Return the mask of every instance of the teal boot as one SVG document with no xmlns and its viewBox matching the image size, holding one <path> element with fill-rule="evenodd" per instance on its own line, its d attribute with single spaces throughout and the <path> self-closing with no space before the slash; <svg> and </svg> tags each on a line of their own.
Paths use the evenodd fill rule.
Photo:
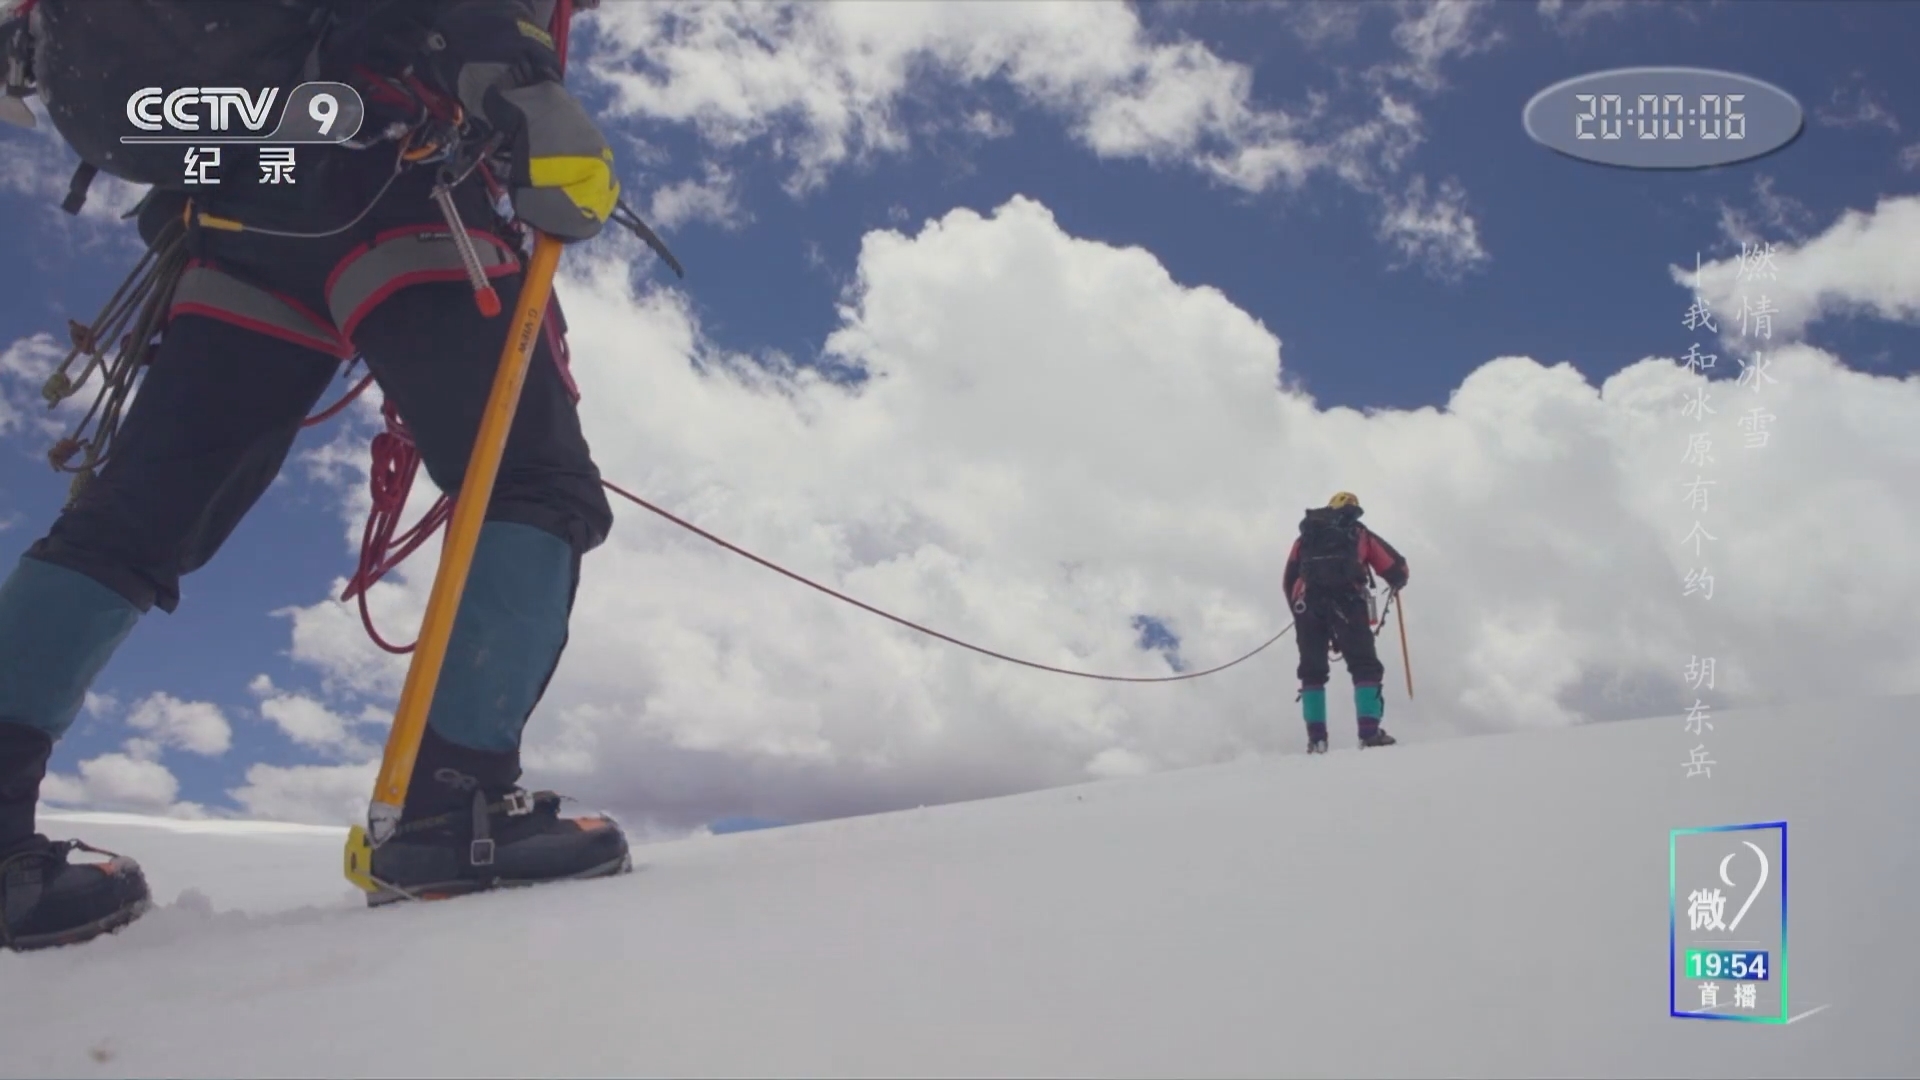
<svg viewBox="0 0 1920 1080">
<path fill-rule="evenodd" d="M 1299 696 L 1309 738 L 1308 753 L 1325 753 L 1327 748 L 1325 687 L 1303 687 Z"/>
<path fill-rule="evenodd" d="M 1397 741 L 1380 726 L 1384 710 L 1384 699 L 1381 687 L 1377 684 L 1355 685 L 1354 692 L 1360 745 L 1364 748 L 1394 745 Z"/>
</svg>

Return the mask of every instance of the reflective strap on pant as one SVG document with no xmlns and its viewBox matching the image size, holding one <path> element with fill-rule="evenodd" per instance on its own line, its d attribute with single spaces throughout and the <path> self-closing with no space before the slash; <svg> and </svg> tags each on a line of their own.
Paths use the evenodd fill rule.
<svg viewBox="0 0 1920 1080">
<path fill-rule="evenodd" d="M 291 300 L 247 282 L 206 262 L 195 261 L 187 266 L 175 288 L 169 310 L 169 319 L 189 314 L 207 317 L 343 359 L 353 356 L 354 349 L 324 319 Z"/>
<path fill-rule="evenodd" d="M 384 232 L 347 255 L 330 273 L 325 290 L 330 313 L 341 334 L 350 340 L 359 322 L 380 302 L 409 285 L 441 281 L 466 281 L 467 275 L 457 247 L 445 225 L 423 225 Z M 520 262 L 506 242 L 489 233 L 470 228 L 468 232 L 487 278 L 509 275 L 517 270 Z"/>
</svg>

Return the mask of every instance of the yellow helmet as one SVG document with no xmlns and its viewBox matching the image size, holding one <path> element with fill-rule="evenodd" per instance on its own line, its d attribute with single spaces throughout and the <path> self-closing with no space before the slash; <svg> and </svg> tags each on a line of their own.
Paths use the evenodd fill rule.
<svg viewBox="0 0 1920 1080">
<path fill-rule="evenodd" d="M 1360 504 L 1357 496 L 1350 492 L 1341 491 L 1333 495 L 1328 504 L 1328 508 L 1341 508 L 1350 506 L 1358 508 Z"/>
</svg>

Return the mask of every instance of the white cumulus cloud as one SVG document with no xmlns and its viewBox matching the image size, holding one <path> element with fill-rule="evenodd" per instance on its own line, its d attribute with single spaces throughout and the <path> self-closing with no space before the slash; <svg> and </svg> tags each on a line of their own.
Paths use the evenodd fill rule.
<svg viewBox="0 0 1920 1080">
<path fill-rule="evenodd" d="M 126 715 L 129 727 L 147 733 L 157 744 L 178 748 L 203 756 L 217 756 L 225 753 L 231 746 L 232 733 L 230 725 L 221 709 L 212 703 L 181 701 L 164 692 L 156 692 L 138 701 Z"/>
<path fill-rule="evenodd" d="M 159 762 L 128 752 L 115 752 L 80 761 L 77 776 L 50 772 L 42 784 L 41 797 L 48 804 L 77 808 L 153 813 L 179 817 L 202 817 L 206 812 L 197 804 L 175 802 L 180 786 L 172 772 Z"/>
<path fill-rule="evenodd" d="M 1753 236 L 1749 244 L 1774 252 L 1774 266 L 1761 278 L 1757 261 L 1747 270 L 1739 255 L 1702 264 L 1698 273 L 1698 292 L 1720 316 L 1723 332 L 1735 328 L 1743 296 L 1751 310 L 1767 299 L 1772 333 L 1782 338 L 1798 337 L 1812 323 L 1828 317 L 1865 314 L 1883 319 L 1910 322 L 1920 319 L 1920 243 L 1920 196 L 1883 197 L 1871 211 L 1848 211 L 1819 234 L 1797 244 Z M 1675 282 L 1692 287 L 1696 276 L 1694 267 L 1673 267 L 1671 272 Z"/>
<path fill-rule="evenodd" d="M 357 764 L 278 766 L 261 763 L 248 767 L 244 785 L 227 792 L 247 817 L 324 825 L 337 825 L 365 820 L 368 801 L 378 770 L 377 758 Z"/>
<path fill-rule="evenodd" d="M 296 744 L 308 749 L 352 760 L 362 760 L 379 751 L 358 736 L 355 730 L 358 722 L 354 719 L 340 715 L 310 696 L 281 690 L 264 674 L 254 679 L 249 688 L 259 700 L 260 715 Z"/>
</svg>

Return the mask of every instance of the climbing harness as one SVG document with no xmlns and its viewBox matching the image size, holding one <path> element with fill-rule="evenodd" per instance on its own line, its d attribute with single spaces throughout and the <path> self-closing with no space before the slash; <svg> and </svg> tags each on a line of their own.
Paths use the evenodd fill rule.
<svg viewBox="0 0 1920 1080">
<path fill-rule="evenodd" d="M 1380 597 L 1374 590 L 1376 579 L 1370 567 L 1366 572 L 1364 589 L 1368 612 L 1368 624 L 1371 628 L 1371 634 L 1376 640 L 1385 627 L 1385 614 L 1395 610 L 1394 602 L 1399 590 L 1389 589 L 1384 608 L 1380 606 Z M 1304 595 L 1293 601 L 1291 607 L 1296 617 L 1305 614 L 1308 605 Z M 1328 647 L 1330 656 L 1337 659 L 1343 655 L 1337 641 L 1330 641 Z M 1346 615 L 1336 606 L 1331 612 L 1334 618 L 1346 623 Z M 1404 630 L 1403 626 L 1403 653 L 1404 649 Z"/>
<path fill-rule="evenodd" d="M 415 111 L 408 121 L 396 121 L 364 147 L 386 142 L 395 143 L 394 167 L 383 184 L 353 217 L 338 226 L 308 233 L 271 229 L 205 211 L 190 198 L 184 199 L 179 219 L 164 223 L 144 255 L 89 326 L 69 320 L 70 348 L 41 388 L 50 409 L 81 391 L 97 373 L 101 378 L 95 401 L 70 433 L 56 443 L 48 457 L 55 470 L 73 474 L 68 507 L 108 459 L 115 434 L 139 372 L 151 360 L 158 336 L 177 306 L 177 293 L 195 272 L 223 279 L 216 288 L 256 290 L 189 258 L 190 238 L 197 228 L 304 240 L 339 236 L 363 222 L 406 169 L 449 157 L 460 140 L 461 117 L 456 103 L 450 110 L 408 71 L 397 81 L 362 72 L 371 81 L 388 87 L 387 104 L 413 103 Z M 328 352 L 337 336 L 318 326 L 295 327 L 282 320 L 280 334 Z M 308 427 L 337 415 L 372 382 L 365 377 L 339 402 L 306 422 Z M 145 200 L 122 218 L 138 216 L 147 207 Z M 86 362 L 76 377 L 71 370 L 83 355 Z M 355 363 L 349 349 L 347 372 Z M 114 342 L 111 357 L 102 349 Z"/>
<path fill-rule="evenodd" d="M 198 228 L 296 238 L 320 238 L 341 234 L 362 222 L 405 169 L 446 150 L 439 142 L 420 142 L 418 127 L 399 140 L 393 173 L 357 215 L 340 226 L 318 232 L 297 233 L 268 229 L 206 212 L 187 198 L 179 218 L 163 223 L 146 252 L 88 326 L 69 319 L 70 348 L 42 385 L 42 396 L 51 410 L 78 393 L 99 375 L 95 401 L 67 435 L 56 442 L 48 457 L 55 471 L 73 474 L 68 507 L 109 458 L 113 441 L 141 369 L 151 360 L 160 332 L 179 307 L 180 293 L 196 273 L 220 278 L 224 288 L 260 292 L 188 257 L 190 236 Z M 281 335 L 328 352 L 336 336 L 309 320 L 305 335 L 283 323 Z M 327 411 L 307 421 L 307 427 L 337 414 L 372 381 L 369 376 Z M 124 216 L 130 218 L 142 212 L 144 203 Z M 72 369 L 85 358 L 77 376 Z"/>
</svg>

